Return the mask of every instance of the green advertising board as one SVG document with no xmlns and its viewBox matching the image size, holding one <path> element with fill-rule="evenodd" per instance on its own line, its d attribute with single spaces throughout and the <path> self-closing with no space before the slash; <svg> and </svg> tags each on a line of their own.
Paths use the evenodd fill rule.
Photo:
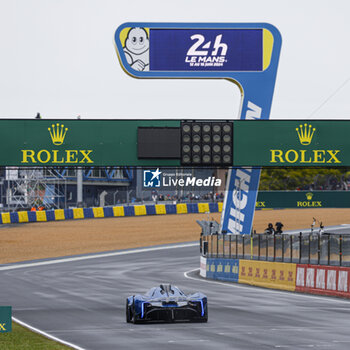
<svg viewBox="0 0 350 350">
<path fill-rule="evenodd" d="M 12 307 L 10 306 L 0 306 L 0 333 L 4 333 L 11 332 L 12 330 Z"/>
<path fill-rule="evenodd" d="M 181 120 L 33 120 L 14 120 L 0 119 L 0 166 L 79 166 L 83 167 L 96 166 L 181 166 Z M 243 167 L 260 166 L 283 167 L 327 167 L 350 166 L 350 121 L 304 121 L 234 120 L 233 125 L 233 136 L 231 141 L 233 149 L 233 162 L 226 166 Z M 162 150 L 161 139 L 167 137 L 165 130 L 177 130 L 175 140 L 171 145 L 178 155 L 170 157 L 164 156 L 141 156 Z M 142 144 L 141 130 L 152 131 Z M 143 150 L 141 147 L 149 145 L 151 150 Z M 199 143 L 199 147 L 204 147 L 204 143 Z M 201 163 L 195 166 L 206 166 Z"/>
<path fill-rule="evenodd" d="M 256 209 L 265 209 L 288 208 L 349 208 L 350 204 L 350 191 L 259 191 L 256 204 Z"/>
<path fill-rule="evenodd" d="M 0 152 L 0 165 L 13 166 L 113 166 L 135 165 L 144 166 L 150 165 L 167 166 L 180 166 L 180 159 L 137 159 L 137 136 L 139 127 L 180 127 L 180 121 L 168 120 L 52 120 L 0 120 L 0 145 L 2 152 Z"/>
<path fill-rule="evenodd" d="M 324 120 L 310 121 L 290 120 L 288 121 L 235 121 L 234 128 L 234 166 L 272 166 L 277 167 L 282 166 L 286 167 L 293 166 L 311 166 L 326 167 L 349 166 L 350 162 L 350 121 L 334 121 Z"/>
</svg>

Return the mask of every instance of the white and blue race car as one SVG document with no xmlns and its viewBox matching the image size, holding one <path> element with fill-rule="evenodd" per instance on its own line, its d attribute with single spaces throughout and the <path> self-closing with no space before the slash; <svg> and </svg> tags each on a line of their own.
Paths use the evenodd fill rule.
<svg viewBox="0 0 350 350">
<path fill-rule="evenodd" d="M 134 295 L 127 298 L 126 303 L 126 321 L 129 322 L 138 323 L 152 321 L 166 321 L 170 322 L 179 321 L 190 321 L 207 322 L 208 318 L 208 309 L 207 298 L 204 294 L 199 292 L 187 295 L 177 287 L 169 284 L 161 284 L 160 286 L 152 288 L 144 295 Z"/>
</svg>

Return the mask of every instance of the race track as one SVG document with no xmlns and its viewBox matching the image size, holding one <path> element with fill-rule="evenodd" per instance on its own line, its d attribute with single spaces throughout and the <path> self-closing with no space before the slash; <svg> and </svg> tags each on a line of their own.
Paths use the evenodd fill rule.
<svg viewBox="0 0 350 350">
<path fill-rule="evenodd" d="M 198 270 L 185 275 L 184 272 L 199 268 L 199 249 L 197 243 L 187 244 L 180 248 L 174 245 L 151 251 L 146 249 L 131 253 L 130 251 L 85 256 L 80 258 L 48 260 L 0 266 L 0 305 L 12 305 L 14 317 L 53 336 L 76 345 L 76 348 L 101 350 L 118 349 L 159 349 L 165 346 L 169 349 L 260 349 L 284 348 L 289 349 L 348 349 L 350 345 L 350 301 L 334 298 L 275 291 L 235 284 L 207 281 L 198 277 Z M 187 292 L 199 290 L 208 295 L 209 309 L 209 320 L 207 324 L 189 323 L 134 325 L 125 323 L 125 299 L 129 294 L 143 293 L 149 288 L 162 282 L 172 282 Z"/>
</svg>

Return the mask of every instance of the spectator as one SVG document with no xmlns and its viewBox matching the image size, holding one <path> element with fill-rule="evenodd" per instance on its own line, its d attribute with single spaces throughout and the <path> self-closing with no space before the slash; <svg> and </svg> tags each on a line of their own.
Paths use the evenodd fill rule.
<svg viewBox="0 0 350 350">
<path fill-rule="evenodd" d="M 267 234 L 275 234 L 275 231 L 273 227 L 272 223 L 269 223 L 267 228 L 266 228 L 264 233 Z"/>
<path fill-rule="evenodd" d="M 282 228 L 284 225 L 280 222 L 276 222 L 275 226 L 276 226 L 275 234 L 282 234 L 283 230 L 282 232 Z"/>
</svg>

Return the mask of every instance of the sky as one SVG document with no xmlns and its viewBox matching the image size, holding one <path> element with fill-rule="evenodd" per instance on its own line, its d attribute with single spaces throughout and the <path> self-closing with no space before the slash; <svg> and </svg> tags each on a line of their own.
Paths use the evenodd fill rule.
<svg viewBox="0 0 350 350">
<path fill-rule="evenodd" d="M 242 1 L 230 0 L 182 0 L 172 1 L 156 0 L 124 2 L 115 0 L 0 0 L 0 118 L 33 118 L 39 111 L 44 118 L 75 118 L 78 114 L 84 119 L 122 119 L 126 118 L 187 119 L 239 119 L 240 93 L 235 84 L 226 80 L 161 80 L 135 79 L 127 75 L 120 66 L 114 46 L 114 33 L 118 26 L 126 22 L 268 22 L 277 27 L 282 34 L 282 47 L 270 119 L 350 119 L 350 46 L 349 42 L 350 28 L 350 2 L 346 0 L 293 0 L 246 0 Z"/>
</svg>

